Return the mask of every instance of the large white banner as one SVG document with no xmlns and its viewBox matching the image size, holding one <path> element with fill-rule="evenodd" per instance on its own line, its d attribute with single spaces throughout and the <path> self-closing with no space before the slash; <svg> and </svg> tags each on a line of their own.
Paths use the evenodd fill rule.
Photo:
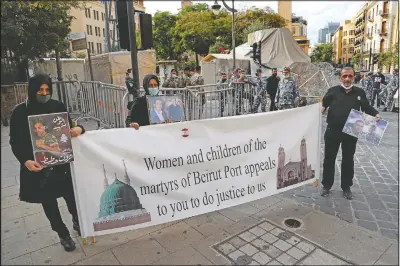
<svg viewBox="0 0 400 266">
<path fill-rule="evenodd" d="M 269 196 L 313 181 L 320 176 L 320 131 L 321 117 L 319 104 L 289 110 L 249 115 L 142 127 L 138 131 L 130 128 L 90 131 L 73 140 L 75 161 L 73 165 L 73 176 L 82 233 L 83 237 L 108 234 L 159 224 L 218 210 Z"/>
</svg>

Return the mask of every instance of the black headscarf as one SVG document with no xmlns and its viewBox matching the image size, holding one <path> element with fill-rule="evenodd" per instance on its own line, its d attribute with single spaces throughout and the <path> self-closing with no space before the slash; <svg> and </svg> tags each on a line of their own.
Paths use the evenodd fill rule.
<svg viewBox="0 0 400 266">
<path fill-rule="evenodd" d="M 54 112 L 53 107 L 50 99 L 49 101 L 45 103 L 41 103 L 37 102 L 36 97 L 37 93 L 40 89 L 41 85 L 46 84 L 48 85 L 50 94 L 51 95 L 53 94 L 53 90 L 51 78 L 46 74 L 37 74 L 35 75 L 29 79 L 28 88 L 28 98 L 26 103 L 28 108 L 29 113 L 30 115 L 45 114 Z"/>
<path fill-rule="evenodd" d="M 152 79 L 156 80 L 158 87 L 159 89 L 160 83 L 159 85 L 159 80 L 157 76 L 153 74 L 148 74 L 150 75 L 146 75 L 143 80 L 143 87 L 145 91 L 145 94 L 148 95 L 149 95 L 149 81 Z"/>
</svg>

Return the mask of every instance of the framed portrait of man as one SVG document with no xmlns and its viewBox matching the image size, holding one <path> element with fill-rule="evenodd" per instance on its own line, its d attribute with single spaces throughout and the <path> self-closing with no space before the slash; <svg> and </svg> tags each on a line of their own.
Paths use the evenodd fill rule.
<svg viewBox="0 0 400 266">
<path fill-rule="evenodd" d="M 148 108 L 150 123 L 151 125 L 155 124 L 172 123 L 181 122 L 185 121 L 185 117 L 183 99 L 183 95 L 164 95 L 162 96 L 147 96 L 147 100 Z"/>
<path fill-rule="evenodd" d="M 376 121 L 376 118 L 357 110 L 352 109 L 347 120 L 342 132 L 357 138 L 361 141 L 369 142 L 374 145 L 379 145 L 383 137 L 385 132 L 388 125 L 388 121 L 384 120 Z"/>
<path fill-rule="evenodd" d="M 40 115 L 28 116 L 32 145 L 35 161 L 39 163 L 44 168 L 72 162 L 74 159 L 71 140 L 69 120 L 68 119 L 68 114 L 66 113 L 57 113 Z"/>
</svg>

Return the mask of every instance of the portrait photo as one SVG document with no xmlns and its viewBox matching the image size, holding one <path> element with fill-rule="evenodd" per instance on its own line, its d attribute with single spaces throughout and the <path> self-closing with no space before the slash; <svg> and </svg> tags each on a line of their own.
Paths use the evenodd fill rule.
<svg viewBox="0 0 400 266">
<path fill-rule="evenodd" d="M 155 124 L 172 123 L 185 121 L 184 109 L 183 100 L 183 95 L 166 95 L 164 96 L 147 96 L 147 100 L 149 116 L 151 125 Z"/>
<path fill-rule="evenodd" d="M 32 145 L 35 159 L 43 168 L 68 163 L 73 161 L 73 155 L 70 131 L 70 127 L 67 113 L 56 113 L 52 114 L 29 116 L 28 118 L 30 129 Z"/>
<path fill-rule="evenodd" d="M 365 123 L 364 120 L 363 113 L 359 111 L 353 109 L 351 111 L 343 129 L 343 132 L 354 137 L 358 138 L 359 134 L 363 132 L 363 128 Z"/>
<path fill-rule="evenodd" d="M 388 125 L 388 121 L 384 120 L 376 121 L 376 118 L 362 112 L 353 109 L 350 113 L 345 125 L 343 129 L 343 132 L 352 136 L 357 137 L 361 141 L 365 141 L 370 143 L 374 145 L 379 145 L 386 129 Z"/>
</svg>

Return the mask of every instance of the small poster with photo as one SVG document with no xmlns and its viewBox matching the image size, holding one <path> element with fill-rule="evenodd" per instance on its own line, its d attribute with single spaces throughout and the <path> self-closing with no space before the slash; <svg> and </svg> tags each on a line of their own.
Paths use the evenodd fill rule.
<svg viewBox="0 0 400 266">
<path fill-rule="evenodd" d="M 376 121 L 376 118 L 357 110 L 352 109 L 347 120 L 342 132 L 357 138 L 361 141 L 368 142 L 375 145 L 379 145 L 380 142 L 388 125 L 388 121 L 384 120 Z"/>
<path fill-rule="evenodd" d="M 57 113 L 29 116 L 28 119 L 35 161 L 39 163 L 44 168 L 69 163 L 73 161 L 74 159 L 71 140 L 70 127 L 67 112 Z"/>
<path fill-rule="evenodd" d="M 167 95 L 163 96 L 147 96 L 147 101 L 150 123 L 150 125 L 168 123 L 172 123 L 181 122 L 185 121 L 185 117 L 183 101 L 183 95 Z"/>
</svg>

